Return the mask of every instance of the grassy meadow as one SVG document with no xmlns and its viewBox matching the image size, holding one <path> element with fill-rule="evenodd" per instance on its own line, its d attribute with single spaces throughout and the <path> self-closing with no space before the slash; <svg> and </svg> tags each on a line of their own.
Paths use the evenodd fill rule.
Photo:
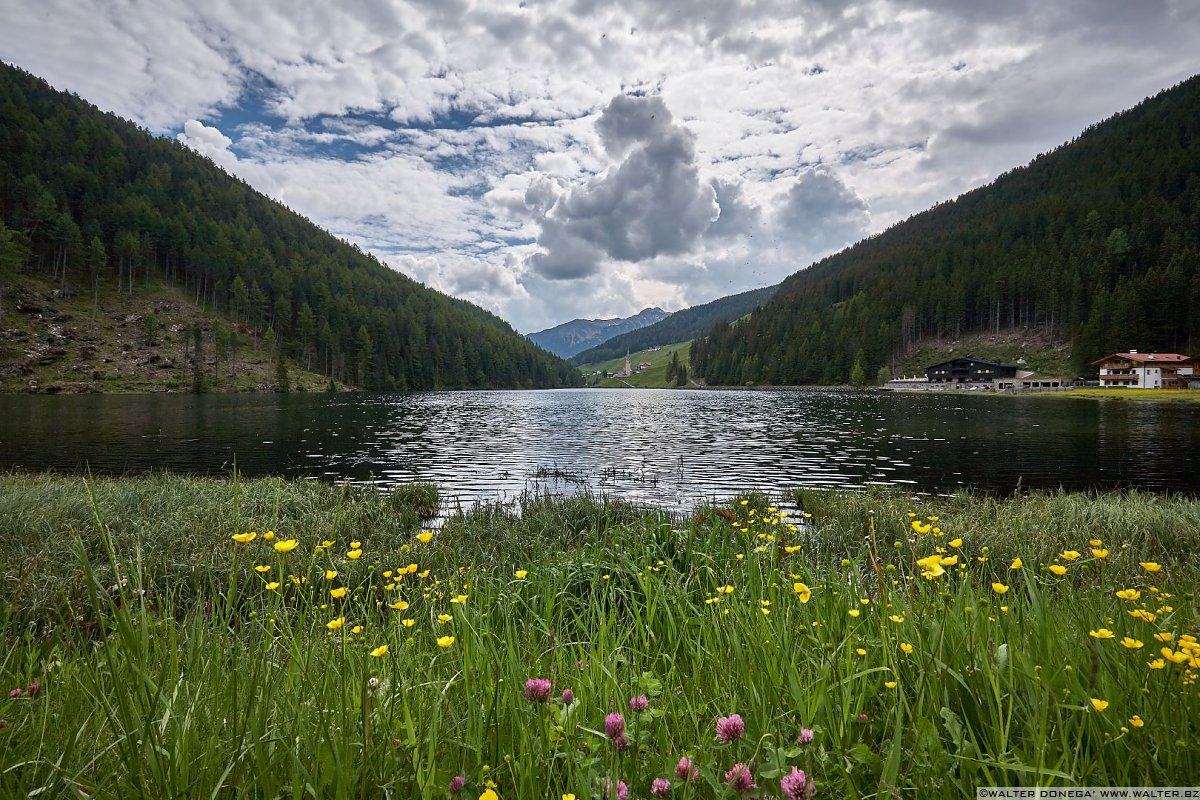
<svg viewBox="0 0 1200 800">
<path fill-rule="evenodd" d="M 673 354 L 677 353 L 682 364 L 686 367 L 689 363 L 690 342 L 682 342 L 629 354 L 633 366 L 644 362 L 652 365 L 640 373 L 624 378 L 606 378 L 594 384 L 600 388 L 672 388 L 676 386 L 675 381 L 668 381 L 666 375 L 667 367 Z M 579 368 L 590 382 L 596 370 L 603 369 L 608 372 L 616 372 L 624 367 L 625 358 L 621 357 L 603 362 L 583 365 Z M 689 386 L 695 384 L 689 380 Z"/>
<path fill-rule="evenodd" d="M 0 475 L 0 558 L 5 588 L 0 619 L 8 645 L 0 663 L 0 795 L 91 798 L 794 797 L 826 797 L 963 797 L 982 785 L 1180 785 L 1200 774 L 1200 652 L 1196 598 L 1200 575 L 1200 501 L 1132 493 L 914 499 L 896 492 L 804 492 L 783 502 L 750 495 L 682 517 L 590 497 L 477 507 L 427 529 L 438 500 L 432 486 L 385 490 L 282 480 L 214 480 L 164 476 L 124 479 Z"/>
</svg>

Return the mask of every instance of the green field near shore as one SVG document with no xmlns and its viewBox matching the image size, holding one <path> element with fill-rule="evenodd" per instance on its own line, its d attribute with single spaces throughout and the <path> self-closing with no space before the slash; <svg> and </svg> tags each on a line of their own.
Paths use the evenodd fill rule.
<svg viewBox="0 0 1200 800">
<path fill-rule="evenodd" d="M 166 476 L 112 479 L 0 475 L 0 560 L 6 652 L 0 663 L 0 796 L 117 798 L 206 797 L 605 797 L 764 797 L 846 797 L 963 797 L 983 785 L 1189 785 L 1200 772 L 1200 618 L 1200 501 L 1135 493 L 916 498 L 896 492 L 800 492 L 779 499 L 748 495 L 683 516 L 593 497 L 524 499 L 455 512 L 434 526 L 437 490 L 417 485 L 395 491 L 278 479 L 218 480 Z"/>
</svg>

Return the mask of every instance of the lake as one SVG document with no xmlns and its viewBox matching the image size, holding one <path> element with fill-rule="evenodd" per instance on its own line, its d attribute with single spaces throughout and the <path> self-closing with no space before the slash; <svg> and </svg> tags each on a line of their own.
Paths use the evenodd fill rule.
<svg viewBox="0 0 1200 800">
<path fill-rule="evenodd" d="M 513 497 L 526 490 L 572 493 L 583 489 L 683 509 L 702 499 L 754 488 L 774 492 L 789 487 L 857 488 L 880 483 L 923 493 L 951 492 L 966 486 L 1004 494 L 1019 488 L 1074 490 L 1128 488 L 1196 494 L 1200 484 L 1200 405 L 1058 398 L 876 392 L 603 390 L 444 392 L 397 394 L 0 396 L 0 467 L 125 475 L 157 469 L 226 476 L 235 464 L 246 475 L 281 475 L 393 485 L 418 481 L 434 482 L 445 495 L 469 500 Z"/>
</svg>

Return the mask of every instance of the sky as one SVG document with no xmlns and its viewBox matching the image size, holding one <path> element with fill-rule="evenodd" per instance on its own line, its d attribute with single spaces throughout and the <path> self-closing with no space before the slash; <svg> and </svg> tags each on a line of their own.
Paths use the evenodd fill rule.
<svg viewBox="0 0 1200 800">
<path fill-rule="evenodd" d="M 484 306 L 527 334 L 574 318 L 629 316 L 650 305 L 674 310 L 776 282 L 832 252 L 982 184 L 1078 135 L 1088 126 L 1200 71 L 1200 3 L 1193 0 L 905 0 L 843 3 L 832 0 L 405 0 L 0 0 L 0 57 L 160 135 L 177 138 L 260 190 L 424 284 Z"/>
</svg>

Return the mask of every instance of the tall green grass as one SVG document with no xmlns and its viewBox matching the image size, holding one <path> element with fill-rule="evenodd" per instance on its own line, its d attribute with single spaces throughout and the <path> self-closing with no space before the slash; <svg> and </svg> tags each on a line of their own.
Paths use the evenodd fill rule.
<svg viewBox="0 0 1200 800">
<path fill-rule="evenodd" d="M 0 796 L 175 797 L 445 797 L 452 777 L 464 776 L 466 797 L 600 797 L 607 778 L 646 798 L 656 777 L 672 781 L 672 797 L 733 797 L 724 777 L 736 762 L 748 765 L 762 795 L 779 796 L 779 777 L 799 766 L 826 797 L 962 796 L 980 785 L 1167 785 L 1191 782 L 1200 769 L 1200 653 L 1184 637 L 1196 635 L 1200 502 L 1132 494 L 914 499 L 895 493 L 803 493 L 804 519 L 753 495 L 683 517 L 589 497 L 479 507 L 451 517 L 423 543 L 421 516 L 432 509 L 429 489 L 390 494 L 375 489 L 273 480 L 219 481 L 167 477 L 91 481 L 45 476 L 0 478 L 0 557 L 5 579 L 0 687 L 21 690 L 0 702 Z M 718 743 L 714 722 L 736 712 L 746 721 L 745 737 Z M 523 693 L 530 677 L 553 682 L 550 702 L 530 702 Z M 929 579 L 915 562 L 931 554 L 957 560 Z M 624 714 L 624 750 L 605 735 L 605 716 Z M 696 779 L 680 780 L 674 769 L 683 755 L 694 759 Z M 628 706 L 636 694 L 650 701 L 644 712 Z M 796 743 L 805 728 L 815 730 L 812 744 Z M 1137 601 L 1115 596 L 1125 588 L 1140 591 Z M 299 543 L 288 553 L 273 546 L 291 538 Z"/>
</svg>

